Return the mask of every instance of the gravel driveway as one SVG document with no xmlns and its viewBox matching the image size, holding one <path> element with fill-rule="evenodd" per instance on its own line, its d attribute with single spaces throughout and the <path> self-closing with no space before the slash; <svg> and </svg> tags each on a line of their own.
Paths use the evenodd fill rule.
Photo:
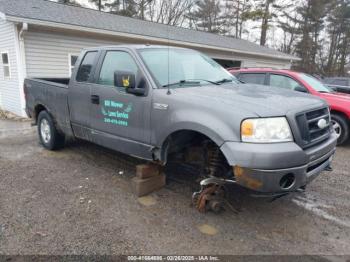
<svg viewBox="0 0 350 262">
<path fill-rule="evenodd" d="M 140 161 L 88 143 L 80 142 L 72 142 L 63 150 L 56 152 L 45 151 L 38 143 L 35 128 L 30 127 L 29 122 L 17 122 L 0 120 L 0 254 L 154 254 L 299 254 L 342 255 L 350 253 L 350 145 L 338 148 L 333 172 L 325 172 L 308 187 L 305 194 L 290 195 L 272 202 L 265 199 L 249 197 L 238 189 L 233 187 L 233 206 L 240 211 L 237 214 L 229 210 L 219 215 L 211 213 L 201 214 L 191 207 L 191 187 L 185 184 L 172 181 L 163 189 L 147 197 L 139 199 L 132 194 L 130 183 L 134 173 L 135 165 Z"/>
</svg>

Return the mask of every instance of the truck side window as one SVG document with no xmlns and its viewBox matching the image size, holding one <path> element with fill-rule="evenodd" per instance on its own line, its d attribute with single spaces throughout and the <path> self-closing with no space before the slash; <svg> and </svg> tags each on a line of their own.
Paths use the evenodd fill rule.
<svg viewBox="0 0 350 262">
<path fill-rule="evenodd" d="M 91 51 L 93 52 L 87 52 L 84 57 L 82 63 L 81 63 L 76 77 L 76 81 L 81 82 L 85 82 L 89 79 L 94 62 L 97 52 L 95 51 Z"/>
<path fill-rule="evenodd" d="M 263 85 L 265 84 L 265 78 L 266 74 L 262 73 L 241 73 L 239 77 L 240 80 L 246 83 L 258 84 Z"/>
<path fill-rule="evenodd" d="M 122 51 L 108 51 L 105 56 L 98 80 L 98 84 L 112 86 L 114 86 L 114 72 L 117 71 L 128 71 L 134 73 L 136 77 L 138 71 L 138 67 L 136 63 L 129 53 Z"/>
<path fill-rule="evenodd" d="M 270 86 L 271 86 L 288 89 L 293 90 L 294 90 L 301 86 L 298 82 L 286 76 L 280 75 L 271 74 L 270 77 Z"/>
</svg>

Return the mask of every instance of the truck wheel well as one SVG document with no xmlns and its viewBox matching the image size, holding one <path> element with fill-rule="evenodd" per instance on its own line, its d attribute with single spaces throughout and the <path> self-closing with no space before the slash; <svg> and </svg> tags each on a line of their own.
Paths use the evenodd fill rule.
<svg viewBox="0 0 350 262">
<path fill-rule="evenodd" d="M 335 114 L 342 117 L 347 120 L 348 124 L 349 122 L 349 117 L 344 113 L 340 111 L 335 110 L 331 110 L 331 114 Z"/>
<path fill-rule="evenodd" d="M 37 120 L 38 116 L 40 113 L 41 112 L 45 110 L 47 110 L 42 104 L 38 104 L 37 106 L 36 104 L 34 111 L 34 115 L 35 123 L 37 123 Z"/>
<path fill-rule="evenodd" d="M 207 136 L 197 131 L 185 130 L 180 130 L 169 135 L 163 144 L 161 152 L 161 161 L 164 165 L 168 162 L 178 162 L 190 164 L 194 162 L 198 163 L 198 162 L 202 163 L 202 166 L 209 170 L 210 175 L 219 176 L 224 175 L 228 171 L 225 169 L 229 167 L 227 160 L 219 146 L 211 139 Z"/>
<path fill-rule="evenodd" d="M 195 140 L 209 140 L 209 138 L 203 134 L 195 131 L 187 130 L 181 130 L 173 133 L 168 136 L 162 146 L 161 155 L 161 159 L 165 162 L 166 162 L 169 154 L 178 152 L 195 142 Z"/>
</svg>

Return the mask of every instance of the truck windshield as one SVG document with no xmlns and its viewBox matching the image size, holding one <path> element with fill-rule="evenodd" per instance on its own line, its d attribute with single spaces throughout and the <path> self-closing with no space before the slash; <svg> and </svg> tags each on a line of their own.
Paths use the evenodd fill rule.
<svg viewBox="0 0 350 262">
<path fill-rule="evenodd" d="M 325 85 L 320 81 L 314 77 L 310 75 L 302 73 L 301 72 L 300 76 L 304 81 L 308 83 L 313 89 L 321 93 L 332 93 L 333 91 L 333 90 Z"/>
<path fill-rule="evenodd" d="M 166 48 L 147 48 L 139 51 L 142 58 L 147 67 L 157 82 L 160 87 L 178 87 L 214 84 L 218 85 L 230 82 L 238 83 L 238 80 L 212 59 L 196 51 L 184 49 Z"/>
</svg>

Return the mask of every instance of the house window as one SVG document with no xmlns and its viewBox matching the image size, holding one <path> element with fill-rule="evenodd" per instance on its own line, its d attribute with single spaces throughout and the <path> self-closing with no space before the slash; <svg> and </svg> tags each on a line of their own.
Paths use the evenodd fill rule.
<svg viewBox="0 0 350 262">
<path fill-rule="evenodd" d="M 10 77 L 10 71 L 9 56 L 7 52 L 3 52 L 5 53 L 1 53 L 2 64 L 3 68 L 3 73 L 4 79 L 9 79 Z"/>
<path fill-rule="evenodd" d="M 72 75 L 77 59 L 78 59 L 78 55 L 75 55 L 69 54 L 69 68 L 70 76 Z"/>
</svg>

